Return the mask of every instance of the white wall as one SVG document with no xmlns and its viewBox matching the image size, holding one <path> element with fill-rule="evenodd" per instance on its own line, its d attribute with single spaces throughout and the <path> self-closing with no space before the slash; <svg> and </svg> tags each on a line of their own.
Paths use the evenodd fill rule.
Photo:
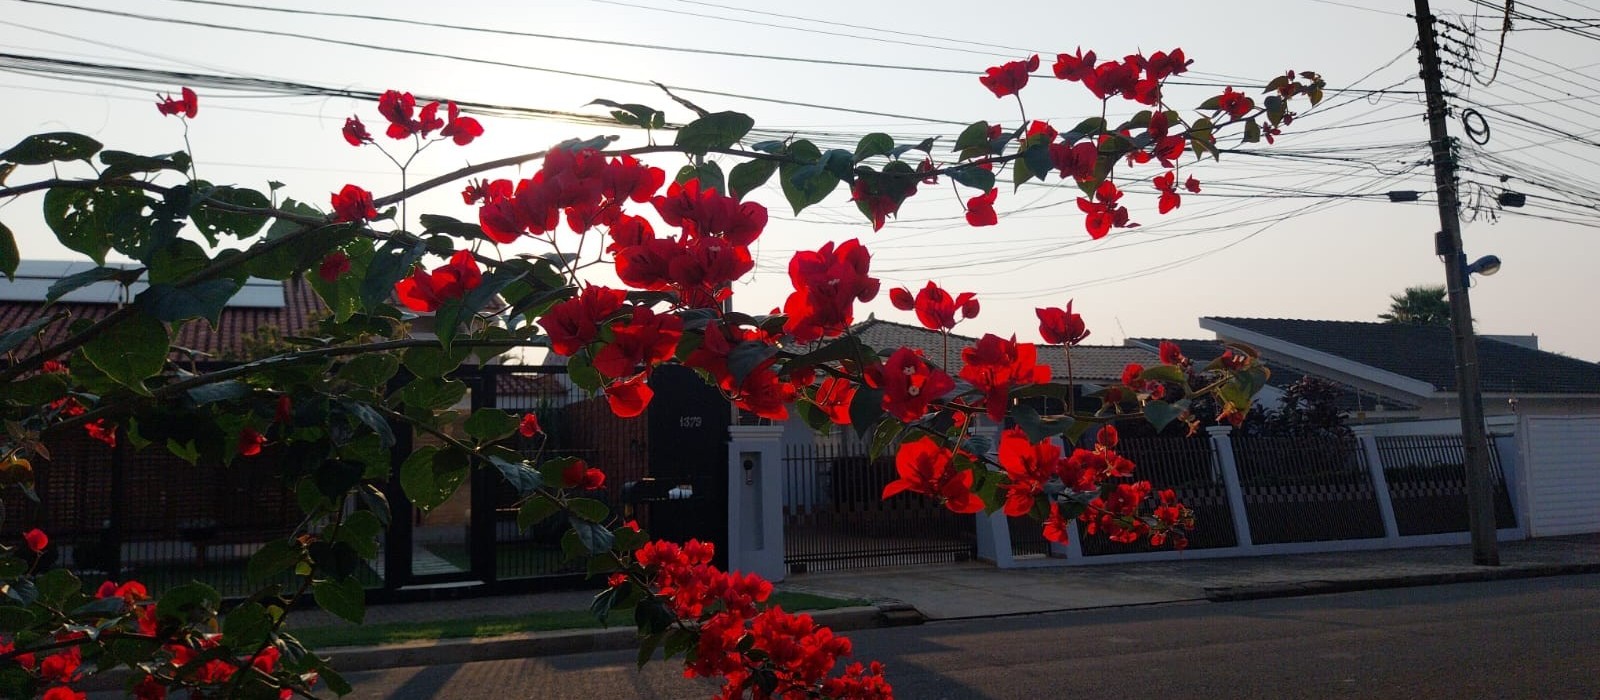
<svg viewBox="0 0 1600 700">
<path fill-rule="evenodd" d="M 1533 537 L 1600 532 L 1600 459 L 1600 415 L 1585 416 L 1531 416 L 1524 418 L 1520 430 L 1528 509 L 1529 532 Z"/>
</svg>

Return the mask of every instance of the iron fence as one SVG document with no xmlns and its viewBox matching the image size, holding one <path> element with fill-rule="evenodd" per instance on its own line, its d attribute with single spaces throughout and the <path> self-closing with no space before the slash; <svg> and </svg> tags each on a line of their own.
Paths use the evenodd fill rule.
<svg viewBox="0 0 1600 700">
<path fill-rule="evenodd" d="M 1320 541 L 1384 537 L 1384 528 L 1376 493 L 1360 442 L 1354 438 L 1314 436 L 1278 437 L 1234 437 L 1232 444 L 1252 540 L 1256 544 Z"/>
<path fill-rule="evenodd" d="M 816 571 L 969 560 L 975 556 L 975 524 L 972 516 L 954 514 L 929 497 L 906 493 L 883 500 L 883 488 L 896 478 L 893 456 L 870 459 L 861 446 L 823 443 L 786 445 L 784 461 L 785 563 L 792 572 Z"/>
<path fill-rule="evenodd" d="M 1376 438 L 1400 536 L 1469 531 L 1465 461 L 1462 437 L 1458 435 L 1434 436 L 1388 436 Z M 1494 494 L 1496 526 L 1503 529 L 1516 527 L 1516 520 L 1496 445 L 1490 440 L 1488 450 Z"/>
</svg>

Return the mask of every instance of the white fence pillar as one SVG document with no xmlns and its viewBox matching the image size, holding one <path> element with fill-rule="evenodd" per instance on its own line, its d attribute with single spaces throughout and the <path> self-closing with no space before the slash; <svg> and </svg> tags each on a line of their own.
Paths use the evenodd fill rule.
<svg viewBox="0 0 1600 700">
<path fill-rule="evenodd" d="M 1228 425 L 1218 425 L 1205 428 L 1212 441 L 1213 447 L 1226 489 L 1238 547 L 1249 550 L 1253 545 L 1245 503 L 1239 478 L 1231 438 L 1232 427 Z"/>
<path fill-rule="evenodd" d="M 1361 444 L 1374 488 L 1385 534 L 1385 540 L 1397 541 L 1400 536 L 1391 495 L 1386 476 L 1381 452 L 1378 448 L 1375 425 L 1359 425 L 1352 427 L 1353 434 Z"/>
<path fill-rule="evenodd" d="M 755 573 L 773 582 L 782 581 L 787 572 L 784 563 L 783 498 L 784 469 L 782 444 L 783 426 L 731 426 L 729 447 L 728 552 L 729 569 Z"/>
</svg>

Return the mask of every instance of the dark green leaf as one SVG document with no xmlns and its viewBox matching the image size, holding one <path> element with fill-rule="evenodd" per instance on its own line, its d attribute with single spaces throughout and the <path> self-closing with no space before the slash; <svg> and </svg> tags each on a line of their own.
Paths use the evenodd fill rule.
<svg viewBox="0 0 1600 700">
<path fill-rule="evenodd" d="M 100 174 L 101 180 L 113 180 L 137 173 L 159 172 L 166 170 L 185 172 L 190 168 L 191 160 L 187 153 L 181 151 L 154 156 L 146 156 L 122 151 L 108 150 L 100 152 L 99 159 L 106 167 Z"/>
<path fill-rule="evenodd" d="M 424 229 L 424 234 L 442 233 L 470 240 L 489 240 L 478 223 L 461 221 L 449 216 L 430 214 L 424 214 L 419 217 L 419 221 Z"/>
<path fill-rule="evenodd" d="M 408 499 L 421 510 L 428 511 L 444 503 L 465 480 L 469 472 L 469 465 L 465 456 L 455 450 L 440 450 L 431 446 L 420 449 L 404 462 L 401 468 L 400 481 Z"/>
<path fill-rule="evenodd" d="M 0 223 L 0 273 L 4 274 L 8 280 L 13 280 L 20 261 L 20 253 L 12 231 L 2 223 Z"/>
<path fill-rule="evenodd" d="M 537 470 L 520 461 L 515 461 L 491 455 L 490 461 L 507 481 L 520 497 L 526 497 L 532 494 L 544 484 L 541 473 Z"/>
<path fill-rule="evenodd" d="M 731 195 L 737 199 L 741 199 L 766 183 L 778 168 L 778 162 L 770 160 L 750 160 L 735 165 L 730 172 L 728 179 L 728 185 Z"/>
<path fill-rule="evenodd" d="M 994 187 L 996 177 L 992 171 L 976 167 L 961 167 L 947 173 L 951 178 L 960 184 L 986 192 Z"/>
<path fill-rule="evenodd" d="M 631 126 L 637 126 L 647 128 L 657 128 L 665 115 L 659 111 L 645 105 L 634 103 L 619 103 L 605 99 L 595 99 L 589 105 L 602 105 L 613 109 L 612 116 L 620 123 Z"/>
<path fill-rule="evenodd" d="M 852 399 L 849 411 L 852 426 L 860 437 L 864 437 L 878 422 L 884 413 L 882 405 L 883 390 L 864 386 L 860 386 Z"/>
<path fill-rule="evenodd" d="M 220 382 L 203 385 L 188 390 L 187 394 L 196 405 L 204 405 L 224 401 L 240 399 L 250 396 L 252 392 L 251 387 L 243 382 L 236 380 L 227 380 Z"/>
<path fill-rule="evenodd" d="M 223 644 L 239 648 L 256 648 L 266 641 L 273 628 L 273 621 L 264 607 L 259 603 L 251 601 L 235 607 L 223 620 Z"/>
<path fill-rule="evenodd" d="M 348 621 L 359 624 L 363 622 L 365 613 L 364 590 L 360 582 L 353 577 L 344 577 L 337 580 L 327 580 L 317 581 L 312 584 L 313 597 L 319 607 Z"/>
<path fill-rule="evenodd" d="M 728 111 L 707 115 L 685 125 L 676 133 L 675 144 L 690 154 L 703 155 L 710 150 L 728 148 L 735 144 L 748 133 L 754 125 L 754 120 L 745 114 Z"/>
<path fill-rule="evenodd" d="M 481 442 L 486 443 L 493 442 L 511 435 L 518 428 L 519 420 L 502 410 L 493 408 L 481 408 L 472 412 L 463 425 L 468 435 Z"/>
<path fill-rule="evenodd" d="M 1181 414 L 1181 409 L 1163 401 L 1151 400 L 1144 403 L 1144 415 L 1156 431 L 1161 431 Z"/>
<path fill-rule="evenodd" d="M 870 157 L 882 155 L 889 155 L 895 146 L 892 137 L 884 133 L 874 131 L 861 138 L 855 150 L 853 160 L 858 163 Z"/>
<path fill-rule="evenodd" d="M 470 349 L 459 348 L 447 353 L 443 348 L 437 347 L 422 346 L 407 349 L 402 356 L 402 362 L 411 372 L 419 377 L 441 377 L 457 368 L 470 353 Z"/>
<path fill-rule="evenodd" d="M 25 607 L 14 605 L 0 605 L 0 632 L 9 635 L 13 635 L 17 632 L 31 627 L 37 620 L 35 614 Z M 16 574 L 6 575 L 7 579 Z M 22 569 L 26 570 L 26 564 Z"/>
<path fill-rule="evenodd" d="M 697 180 L 701 190 L 711 189 L 723 194 L 727 193 L 727 186 L 721 168 L 716 162 L 707 161 L 696 165 L 686 165 L 681 168 L 675 177 L 674 182 L 680 184 L 693 180 Z"/>
<path fill-rule="evenodd" d="M 354 357 L 341 366 L 337 372 L 339 378 L 362 387 L 375 389 L 384 386 L 397 372 L 401 363 L 395 355 L 390 353 L 369 353 Z"/>
<path fill-rule="evenodd" d="M 756 151 L 776 154 L 782 152 L 786 146 L 786 142 L 781 140 L 768 140 L 755 143 L 750 148 Z"/>
<path fill-rule="evenodd" d="M 569 521 L 576 533 L 578 541 L 590 555 L 598 555 L 609 551 L 614 541 L 614 536 L 612 532 L 602 525 L 575 517 L 569 517 Z"/>
<path fill-rule="evenodd" d="M 898 439 L 904 427 L 896 418 L 884 418 L 873 429 L 869 451 L 869 455 L 873 460 L 889 453 L 889 449 L 898 443 Z"/>
<path fill-rule="evenodd" d="M 411 273 L 413 267 L 427 248 L 421 241 L 409 246 L 397 238 L 388 241 L 376 251 L 361 285 L 361 297 L 362 307 L 366 309 L 374 309 L 388 301 L 392 295 L 396 283 Z"/>
<path fill-rule="evenodd" d="M 39 405 L 51 402 L 65 395 L 68 387 L 61 374 L 45 373 L 14 381 L 7 385 L 4 400 L 11 403 L 22 406 Z M 5 346 L 11 334 L 0 334 L 0 346 Z M 1 354 L 9 349 L 0 349 Z"/>
<path fill-rule="evenodd" d="M 735 386 L 742 384 L 749 375 L 776 356 L 779 349 L 765 342 L 749 341 L 740 343 L 731 350 L 728 357 L 727 364 Z"/>
<path fill-rule="evenodd" d="M 1142 381 L 1160 381 L 1183 385 L 1187 383 L 1187 377 L 1181 368 L 1170 365 L 1156 365 L 1144 369 L 1137 377 Z"/>
<path fill-rule="evenodd" d="M 125 283 L 130 283 L 137 278 L 138 272 L 119 269 L 104 267 L 97 267 L 68 276 L 57 281 L 50 286 L 46 294 L 46 303 L 53 303 L 58 299 L 75 290 L 97 282 L 109 280 L 117 280 Z"/>
<path fill-rule="evenodd" d="M 384 449 L 388 449 L 394 445 L 395 439 L 393 432 L 387 420 L 369 405 L 349 399 L 342 399 L 339 403 L 348 413 L 371 429 L 377 434 Z"/>
<path fill-rule="evenodd" d="M 655 634 L 643 635 L 639 640 L 639 650 L 636 655 L 636 663 L 638 667 L 642 669 L 651 659 L 664 637 L 664 632 Z"/>
<path fill-rule="evenodd" d="M 6 161 L 23 165 L 40 165 L 55 161 L 63 162 L 77 160 L 87 160 L 102 149 L 102 144 L 86 135 L 68 132 L 53 132 L 30 135 L 0 155 L 0 161 Z"/>
<path fill-rule="evenodd" d="M 62 245 L 73 251 L 87 255 L 98 265 L 104 265 L 106 253 L 113 247 L 112 235 L 107 222 L 108 217 L 103 208 L 106 200 L 97 199 L 97 191 L 58 187 L 47 191 L 44 198 L 43 211 L 46 222 Z"/>
<path fill-rule="evenodd" d="M 815 163 L 821 158 L 821 151 L 809 141 L 799 140 L 790 144 L 786 154 L 798 162 L 785 162 L 780 165 L 779 171 L 780 183 L 787 200 L 797 214 L 804 209 L 825 199 L 837 185 L 840 180 Z"/>
<path fill-rule="evenodd" d="M 135 298 L 135 306 L 145 313 L 161 321 L 180 321 L 195 318 L 205 318 L 215 328 L 226 304 L 238 291 L 242 285 L 233 280 L 224 278 L 204 281 L 185 287 L 179 287 L 168 284 L 153 284 Z"/>
<path fill-rule="evenodd" d="M 399 400 L 406 405 L 416 409 L 431 411 L 449 408 L 457 403 L 466 396 L 467 386 L 459 380 L 445 380 L 428 377 L 418 377 L 401 388 L 397 393 Z"/>
<path fill-rule="evenodd" d="M 365 472 L 364 464 L 357 462 L 334 459 L 325 461 L 317 466 L 313 475 L 318 490 L 333 503 L 342 502 L 348 492 L 359 483 Z"/>
<path fill-rule="evenodd" d="M 206 196 L 190 213 L 190 217 L 202 234 L 212 240 L 217 240 L 220 234 L 227 234 L 242 239 L 255 235 L 270 219 L 265 214 L 230 211 L 224 209 L 217 204 L 253 209 L 266 209 L 271 207 L 271 200 L 265 195 L 252 189 L 220 186 L 205 191 L 206 182 L 199 181 L 195 184 Z"/>
<path fill-rule="evenodd" d="M 267 542 L 250 557 L 246 569 L 248 580 L 259 585 L 285 572 L 293 570 L 304 557 L 304 548 L 298 541 L 287 539 L 278 539 Z"/>
<path fill-rule="evenodd" d="M 841 149 L 832 149 L 822 154 L 817 163 L 824 171 L 843 181 L 850 181 L 853 177 L 853 165 L 852 154 L 848 151 Z"/>
<path fill-rule="evenodd" d="M 989 139 L 988 134 L 990 127 L 987 121 L 979 121 L 967 126 L 958 137 L 953 148 L 953 152 L 964 152 L 968 149 L 976 148 L 988 152 Z"/>
<path fill-rule="evenodd" d="M 903 144 L 895 147 L 890 151 L 890 155 L 897 158 L 911 150 L 917 150 L 931 155 L 931 151 L 938 137 L 929 137 L 918 143 L 914 144 Z"/>
<path fill-rule="evenodd" d="M 193 582 L 168 589 L 160 598 L 157 604 L 157 617 L 177 620 L 185 624 L 212 618 L 221 602 L 221 596 L 216 590 L 205 584 L 197 582 Z"/>
<path fill-rule="evenodd" d="M 590 522 L 599 523 L 605 521 L 610 514 L 609 508 L 602 502 L 594 499 L 584 498 L 573 498 L 568 503 L 568 508 L 574 516 Z"/>
<path fill-rule="evenodd" d="M 525 531 L 532 526 L 543 521 L 555 513 L 559 511 L 559 506 L 551 499 L 540 494 L 522 503 L 518 510 L 517 517 L 517 526 L 520 531 Z"/>
<path fill-rule="evenodd" d="M 364 510 L 356 510 L 347 515 L 339 528 L 337 537 L 338 541 L 350 545 L 363 559 L 372 559 L 378 557 L 378 538 L 383 530 L 383 524 L 375 513 Z"/>
<path fill-rule="evenodd" d="M 31 338 L 43 328 L 62 319 L 57 319 L 50 316 L 42 316 L 20 327 L 8 331 L 0 335 L 0 354 L 6 354 Z"/>
<path fill-rule="evenodd" d="M 143 381 L 159 373 L 164 365 L 169 348 L 170 338 L 166 326 L 160 321 L 144 314 L 135 314 L 122 322 L 112 325 L 84 346 L 82 350 L 86 359 L 113 380 L 141 394 L 149 395 Z"/>
</svg>

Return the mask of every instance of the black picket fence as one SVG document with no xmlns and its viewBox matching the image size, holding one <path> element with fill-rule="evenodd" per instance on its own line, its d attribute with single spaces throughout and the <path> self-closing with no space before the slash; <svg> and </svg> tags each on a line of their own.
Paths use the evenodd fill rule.
<svg viewBox="0 0 1600 700">
<path fill-rule="evenodd" d="M 1384 537 L 1384 528 L 1378 500 L 1361 443 L 1353 438 L 1301 436 L 1297 437 L 1235 437 L 1231 440 L 1252 540 L 1256 544 L 1270 544 Z"/>
<path fill-rule="evenodd" d="M 826 444 L 788 444 L 784 459 L 785 564 L 793 572 L 959 561 L 974 558 L 976 537 L 973 516 L 954 514 L 927 496 L 906 493 L 882 499 L 883 488 L 897 477 L 892 455 L 869 459 L 863 447 Z"/>
<path fill-rule="evenodd" d="M 1376 438 L 1399 532 L 1401 536 L 1469 531 L 1469 515 L 1463 441 L 1460 435 L 1402 436 Z M 1494 495 L 1496 526 L 1503 529 L 1516 527 L 1516 520 L 1496 444 L 1490 440 L 1488 451 Z"/>
</svg>

